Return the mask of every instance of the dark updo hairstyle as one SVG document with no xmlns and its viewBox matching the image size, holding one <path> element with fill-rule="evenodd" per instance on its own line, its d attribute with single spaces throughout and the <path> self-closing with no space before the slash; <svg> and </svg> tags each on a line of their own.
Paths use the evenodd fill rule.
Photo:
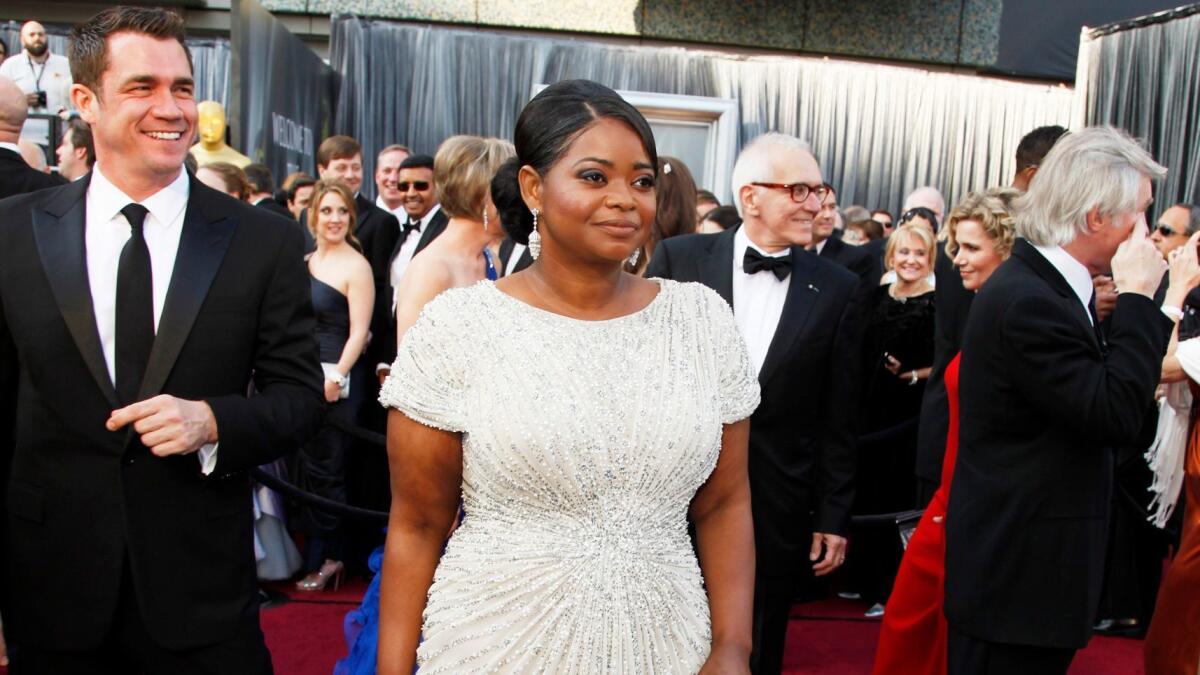
<svg viewBox="0 0 1200 675">
<path fill-rule="evenodd" d="M 505 162 L 491 181 L 491 194 L 506 232 L 518 243 L 527 244 L 529 235 L 533 228 L 533 216 L 521 197 L 518 175 L 521 168 L 528 165 L 543 177 L 559 161 L 571 143 L 593 123 L 602 119 L 614 119 L 624 123 L 639 136 L 652 166 L 657 167 L 657 153 L 652 130 L 642 114 L 610 88 L 588 80 L 566 80 L 548 86 L 527 104 L 518 118 L 514 134 L 516 157 Z"/>
</svg>

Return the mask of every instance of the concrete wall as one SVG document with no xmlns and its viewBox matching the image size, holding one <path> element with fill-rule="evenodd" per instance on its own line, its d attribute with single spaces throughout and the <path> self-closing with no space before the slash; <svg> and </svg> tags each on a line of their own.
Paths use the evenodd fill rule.
<svg viewBox="0 0 1200 675">
<path fill-rule="evenodd" d="M 558 31 L 814 53 L 984 68 L 995 63 L 998 47 L 1002 0 L 745 0 L 612 0 L 603 3 L 592 0 L 261 0 L 266 7 L 279 14 L 311 14 L 355 13 L 361 16 L 477 26 Z"/>
</svg>

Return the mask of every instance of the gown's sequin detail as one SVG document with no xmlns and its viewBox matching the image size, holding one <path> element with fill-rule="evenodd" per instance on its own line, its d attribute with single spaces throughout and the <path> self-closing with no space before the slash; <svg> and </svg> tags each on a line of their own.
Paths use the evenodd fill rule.
<svg viewBox="0 0 1200 675">
<path fill-rule="evenodd" d="M 663 281 L 659 295 L 642 311 L 609 321 L 582 321 L 539 310 L 504 294 L 487 282 L 445 292 L 429 304 L 404 339 L 379 401 L 426 425 L 463 433 L 463 495 L 466 517 L 449 542 L 430 588 L 418 661 L 421 673 L 696 673 L 710 648 L 709 607 L 685 525 L 689 502 L 717 464 L 723 424 L 747 418 L 759 402 L 759 388 L 729 308 L 719 296 L 700 285 Z"/>
</svg>

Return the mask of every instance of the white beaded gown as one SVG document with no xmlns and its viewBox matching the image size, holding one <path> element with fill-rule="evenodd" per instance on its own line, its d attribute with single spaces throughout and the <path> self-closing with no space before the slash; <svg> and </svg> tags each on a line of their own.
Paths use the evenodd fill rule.
<svg viewBox="0 0 1200 675">
<path fill-rule="evenodd" d="M 465 518 L 448 543 L 429 592 L 418 659 L 420 673 L 696 673 L 708 656 L 711 632 L 708 601 L 685 523 L 690 500 L 716 466 L 724 424 L 747 418 L 759 403 L 759 386 L 728 304 L 703 285 L 660 280 L 661 291 L 646 308 L 605 322 L 578 320 L 535 308 L 503 293 L 490 281 L 446 291 L 429 303 L 404 338 L 379 400 L 422 424 L 463 434 L 463 494 Z"/>
</svg>

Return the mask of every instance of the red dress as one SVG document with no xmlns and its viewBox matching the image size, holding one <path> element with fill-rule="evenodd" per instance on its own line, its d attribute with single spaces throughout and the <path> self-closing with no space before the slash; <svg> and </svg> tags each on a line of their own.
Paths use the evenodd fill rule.
<svg viewBox="0 0 1200 675">
<path fill-rule="evenodd" d="M 1186 492 L 1185 513 L 1181 543 L 1161 585 L 1155 610 L 1144 646 L 1146 675 L 1197 675 L 1200 671 L 1200 421 L 1193 425 L 1186 453 L 1184 488 Z"/>
<path fill-rule="evenodd" d="M 956 355 L 945 370 L 944 379 L 949 405 L 949 423 L 941 484 L 924 513 L 906 548 L 884 615 L 872 675 L 944 675 L 947 671 L 946 643 L 947 625 L 943 610 L 944 587 L 945 533 L 944 521 L 957 454 L 958 438 L 958 380 L 960 355 Z"/>
</svg>

